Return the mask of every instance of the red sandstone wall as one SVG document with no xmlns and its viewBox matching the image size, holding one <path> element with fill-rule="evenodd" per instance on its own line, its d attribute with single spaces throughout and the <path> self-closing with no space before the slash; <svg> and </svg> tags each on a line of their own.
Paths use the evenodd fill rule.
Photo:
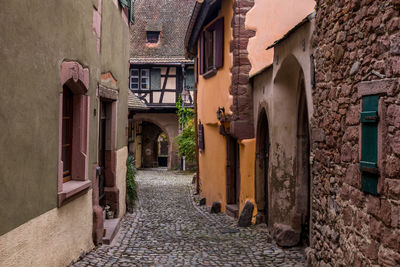
<svg viewBox="0 0 400 267">
<path fill-rule="evenodd" d="M 349 266 L 368 266 L 376 264 L 383 266 L 400 266 L 400 103 L 400 46 L 399 19 L 400 0 L 318 0 L 317 5 L 316 30 L 314 36 L 316 75 L 316 88 L 313 93 L 314 115 L 312 123 L 312 152 L 315 156 L 313 167 L 313 188 L 312 205 L 313 211 L 312 250 L 307 253 L 314 267 L 317 262 L 330 264 L 320 266 L 335 266 L 340 263 Z M 379 197 L 365 194 L 361 190 L 361 176 L 359 171 L 361 126 L 359 117 L 361 109 L 359 91 L 381 91 L 380 129 L 379 135 L 382 141 L 380 147 L 380 158 Z M 362 83 L 374 80 L 372 83 Z"/>
</svg>

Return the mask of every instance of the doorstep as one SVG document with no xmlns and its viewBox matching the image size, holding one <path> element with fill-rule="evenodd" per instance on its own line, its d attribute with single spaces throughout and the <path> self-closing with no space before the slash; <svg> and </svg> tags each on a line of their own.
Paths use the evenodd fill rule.
<svg viewBox="0 0 400 267">
<path fill-rule="evenodd" d="M 115 237 L 119 229 L 120 225 L 120 218 L 115 218 L 117 219 L 106 219 L 104 222 L 104 230 L 105 232 L 102 240 L 103 244 L 107 245 L 111 244 L 111 243 Z"/>
<path fill-rule="evenodd" d="M 226 214 L 234 218 L 238 218 L 239 210 L 239 206 L 236 204 L 230 204 L 226 205 Z"/>
</svg>

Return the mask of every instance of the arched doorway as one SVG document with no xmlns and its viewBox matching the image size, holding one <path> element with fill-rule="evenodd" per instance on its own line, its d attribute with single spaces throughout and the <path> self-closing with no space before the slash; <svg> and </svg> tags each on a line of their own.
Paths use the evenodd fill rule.
<svg viewBox="0 0 400 267">
<path fill-rule="evenodd" d="M 167 167 L 168 165 L 168 145 L 169 145 L 167 137 L 165 133 L 163 132 L 158 136 L 157 140 L 158 154 L 158 166 L 161 167 Z"/>
<path fill-rule="evenodd" d="M 310 145 L 309 124 L 307 103 L 303 76 L 301 74 L 299 81 L 299 91 L 297 135 L 297 165 L 296 194 L 296 217 L 300 220 L 301 230 L 301 242 L 305 245 L 309 245 L 310 217 L 310 186 L 311 181 L 310 176 L 310 165 L 309 161 L 310 155 Z"/>
<path fill-rule="evenodd" d="M 268 121 L 265 109 L 262 109 L 258 117 L 257 130 L 257 135 L 255 176 L 255 182 L 256 202 L 258 211 L 257 218 L 258 223 L 263 222 L 268 223 L 268 215 L 269 205 L 268 196 L 269 198 L 268 189 L 268 177 L 269 155 L 270 142 L 269 139 L 269 128 Z"/>
<path fill-rule="evenodd" d="M 151 122 L 146 121 L 142 121 L 141 125 L 142 145 L 142 167 L 146 168 L 163 167 L 168 167 L 169 149 L 168 135 L 157 125 Z"/>
</svg>

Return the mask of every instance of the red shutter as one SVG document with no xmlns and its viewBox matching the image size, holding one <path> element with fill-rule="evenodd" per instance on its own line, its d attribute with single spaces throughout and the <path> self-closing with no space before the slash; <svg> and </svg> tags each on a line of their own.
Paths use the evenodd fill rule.
<svg viewBox="0 0 400 267">
<path fill-rule="evenodd" d="M 216 52 L 215 66 L 217 69 L 223 67 L 224 61 L 224 18 L 221 18 L 215 22 L 216 40 L 216 49 L 215 54 Z"/>
<path fill-rule="evenodd" d="M 200 69 L 199 71 L 201 75 L 204 73 L 204 34 L 203 31 L 200 35 Z"/>
</svg>

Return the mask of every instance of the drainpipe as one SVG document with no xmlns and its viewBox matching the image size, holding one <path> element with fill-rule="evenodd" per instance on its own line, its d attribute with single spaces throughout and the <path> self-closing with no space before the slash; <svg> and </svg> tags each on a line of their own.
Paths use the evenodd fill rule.
<svg viewBox="0 0 400 267">
<path fill-rule="evenodd" d="M 181 96 L 182 106 L 184 109 L 185 102 L 182 95 L 183 94 L 183 90 L 185 90 L 185 79 L 186 75 L 185 68 L 185 64 L 183 63 L 181 64 L 182 72 L 182 78 L 183 76 L 182 83 L 182 89 Z M 185 158 L 183 155 L 181 158 L 181 170 L 184 171 L 185 171 L 186 168 L 185 163 Z M 182 119 L 181 128 L 183 132 L 184 126 L 184 113 L 182 113 Z"/>
</svg>

